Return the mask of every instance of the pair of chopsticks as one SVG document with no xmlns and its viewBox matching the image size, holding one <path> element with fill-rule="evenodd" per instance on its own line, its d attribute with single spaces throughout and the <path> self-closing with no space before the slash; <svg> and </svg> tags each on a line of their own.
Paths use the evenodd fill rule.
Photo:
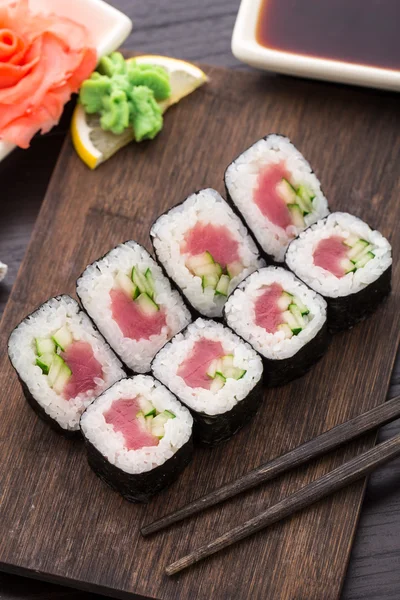
<svg viewBox="0 0 400 600">
<path fill-rule="evenodd" d="M 254 487 L 307 462 L 337 447 L 385 424 L 400 416 L 400 396 L 391 400 L 353 419 L 335 427 L 279 457 L 258 467 L 236 480 L 227 484 L 148 525 L 141 529 L 142 536 L 146 536 L 164 529 L 172 524 L 187 518 Z M 378 467 L 400 455 L 400 434 L 399 434 L 356 457 L 307 485 L 288 497 L 273 505 L 257 516 L 236 527 L 166 567 L 166 574 L 171 576 L 207 557 L 305 508 L 367 475 Z"/>
</svg>

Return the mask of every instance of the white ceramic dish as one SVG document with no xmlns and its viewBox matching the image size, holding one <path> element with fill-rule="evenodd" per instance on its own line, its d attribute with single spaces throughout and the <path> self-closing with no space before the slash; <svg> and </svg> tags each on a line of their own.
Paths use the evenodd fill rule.
<svg viewBox="0 0 400 600">
<path fill-rule="evenodd" d="M 232 52 L 236 58 L 254 67 L 286 74 L 310 78 L 326 80 L 342 83 L 400 91 L 400 71 L 378 68 L 319 58 L 292 53 L 269 49 L 259 44 L 256 39 L 256 28 L 262 0 L 242 0 L 234 29 L 232 40 Z"/>
<path fill-rule="evenodd" d="M 128 36 L 132 28 L 132 21 L 124 14 L 102 0 L 30 0 L 30 8 L 35 11 L 50 12 L 70 18 L 85 25 L 91 33 L 99 58 L 117 49 Z M 15 147 L 13 144 L 0 140 L 0 161 L 8 155 Z"/>
</svg>

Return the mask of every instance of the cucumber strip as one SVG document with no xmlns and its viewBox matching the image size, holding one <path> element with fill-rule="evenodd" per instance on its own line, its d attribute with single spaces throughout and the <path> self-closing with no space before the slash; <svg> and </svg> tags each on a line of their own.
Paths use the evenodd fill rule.
<svg viewBox="0 0 400 600">
<path fill-rule="evenodd" d="M 299 328 L 304 328 L 306 324 L 304 319 L 299 308 L 296 304 L 290 304 L 289 309 L 292 314 L 295 318 Z"/>
<path fill-rule="evenodd" d="M 300 327 L 296 317 L 294 316 L 290 310 L 289 310 L 282 313 L 282 317 L 284 321 L 285 321 L 290 328 L 293 334 L 296 335 L 300 332 L 302 328 Z"/>
<path fill-rule="evenodd" d="M 298 296 L 295 296 L 293 302 L 293 304 L 297 305 L 302 315 L 306 315 L 310 312 L 308 308 L 302 302 Z"/>
<path fill-rule="evenodd" d="M 360 239 L 356 242 L 356 243 L 347 253 L 348 258 L 351 260 L 355 259 L 361 255 L 366 249 L 368 247 L 372 248 L 372 247 L 367 241 Z"/>
<path fill-rule="evenodd" d="M 290 327 L 287 323 L 283 323 L 283 324 L 278 325 L 277 329 L 279 330 L 277 331 L 283 331 L 284 335 L 285 333 L 285 338 L 290 339 L 293 335 L 293 333 Z"/>
<path fill-rule="evenodd" d="M 147 430 L 147 426 L 146 419 L 144 415 L 143 411 L 140 411 L 136 414 L 136 418 L 140 425 L 143 430 Z"/>
<path fill-rule="evenodd" d="M 219 281 L 219 276 L 215 274 L 209 274 L 211 275 L 206 275 L 202 277 L 202 285 L 203 289 L 210 288 L 215 289 Z"/>
<path fill-rule="evenodd" d="M 155 417 L 157 413 L 156 409 L 154 408 L 148 412 L 146 412 L 144 416 L 147 418 L 148 417 Z"/>
<path fill-rule="evenodd" d="M 65 365 L 65 361 L 57 354 L 53 354 L 53 360 L 49 369 L 48 378 L 48 383 L 51 388 L 55 383 L 63 365 Z"/>
<path fill-rule="evenodd" d="M 216 294 L 227 296 L 230 282 L 230 277 L 227 275 L 222 274 L 224 275 L 221 275 L 217 285 L 216 288 Z"/>
<path fill-rule="evenodd" d="M 52 353 L 47 353 L 43 354 L 39 357 L 36 358 L 36 365 L 39 366 L 42 370 L 43 374 L 48 375 L 55 353 L 51 352 Z"/>
<path fill-rule="evenodd" d="M 244 267 L 241 262 L 237 261 L 235 261 L 229 264 L 228 264 L 226 269 L 229 276 L 232 279 L 237 276 L 240 275 L 244 268 Z"/>
<path fill-rule="evenodd" d="M 352 272 L 356 270 L 356 267 L 350 259 L 346 258 L 344 258 L 340 263 L 346 274 Z"/>
<path fill-rule="evenodd" d="M 313 209 L 312 202 L 316 195 L 304 185 L 300 185 L 297 191 L 298 202 L 302 209 L 305 214 L 311 213 Z"/>
<path fill-rule="evenodd" d="M 139 403 L 141 411 L 143 412 L 145 416 L 152 413 L 153 409 L 154 411 L 155 409 L 152 403 L 145 397 L 141 395 L 139 395 L 137 399 Z"/>
<path fill-rule="evenodd" d="M 355 269 L 358 269 L 364 267 L 369 261 L 375 257 L 375 254 L 371 252 L 367 252 L 362 258 L 355 263 Z"/>
<path fill-rule="evenodd" d="M 362 251 L 358 253 L 355 257 L 351 258 L 351 260 L 354 264 L 356 263 L 364 257 L 368 252 L 372 252 L 373 254 L 373 250 L 374 248 L 372 244 L 368 244 Z"/>
<path fill-rule="evenodd" d="M 119 270 L 115 278 L 115 282 L 119 288 L 127 294 L 127 295 L 133 299 L 137 298 L 138 292 L 138 288 L 129 277 L 129 276 Z"/>
<path fill-rule="evenodd" d="M 62 326 L 52 337 L 56 345 L 64 352 L 68 346 L 73 342 L 73 338 L 71 333 L 67 325 Z"/>
<path fill-rule="evenodd" d="M 61 366 L 57 378 L 53 385 L 53 390 L 60 395 L 63 391 L 66 384 L 70 378 L 72 374 L 71 370 L 65 362 Z"/>
<path fill-rule="evenodd" d="M 196 269 L 205 265 L 209 265 L 214 263 L 214 260 L 211 254 L 207 251 L 202 254 L 191 256 L 186 260 L 186 266 L 190 271 L 195 272 Z"/>
<path fill-rule="evenodd" d="M 295 188 L 293 187 L 287 179 L 283 178 L 276 186 L 276 191 L 280 197 L 284 200 L 286 204 L 293 204 L 297 203 L 297 197 Z"/>
<path fill-rule="evenodd" d="M 173 412 L 166 409 L 163 414 L 169 419 L 173 419 L 177 417 L 176 416 Z"/>
<path fill-rule="evenodd" d="M 46 354 L 54 354 L 56 351 L 56 346 L 54 341 L 50 338 L 37 338 L 35 339 L 36 351 L 37 355 L 40 356 Z"/>
<path fill-rule="evenodd" d="M 221 370 L 224 375 L 224 373 L 225 369 L 230 368 L 234 366 L 234 355 L 230 354 L 231 355 L 225 355 L 221 360 Z"/>
<path fill-rule="evenodd" d="M 150 297 L 152 298 L 154 297 L 155 289 L 155 284 L 153 276 L 150 268 L 148 268 L 145 273 L 145 277 L 147 281 L 148 287 L 151 292 L 151 295 L 149 292 Z"/>
<path fill-rule="evenodd" d="M 289 306 L 293 301 L 293 295 L 289 293 L 284 291 L 280 297 L 277 302 L 278 308 L 282 311 L 283 311 L 287 310 Z"/>
<path fill-rule="evenodd" d="M 198 267 L 194 270 L 194 274 L 199 277 L 211 275 L 215 275 L 219 277 L 222 273 L 222 269 L 219 263 L 214 263 L 210 264 L 204 265 Z"/>
<path fill-rule="evenodd" d="M 236 367 L 232 367 L 225 368 L 223 373 L 226 379 L 231 378 L 237 380 L 241 379 L 245 374 L 246 370 Z"/>
<path fill-rule="evenodd" d="M 213 394 L 217 392 L 225 385 L 226 379 L 220 372 L 217 372 L 215 376 L 215 377 L 211 383 L 210 390 Z"/>
<path fill-rule="evenodd" d="M 298 204 L 289 204 L 287 206 L 291 215 L 293 225 L 298 228 L 304 228 L 305 224 L 303 216 L 303 212 Z"/>
<path fill-rule="evenodd" d="M 360 239 L 356 234 L 350 233 L 347 238 L 344 239 L 343 243 L 348 246 L 351 247 L 353 247 Z"/>
<path fill-rule="evenodd" d="M 148 432 L 151 433 L 153 428 L 152 423 L 154 419 L 154 415 L 150 415 L 146 416 L 145 414 L 145 425 Z"/>
<path fill-rule="evenodd" d="M 151 316 L 155 314 L 159 309 L 158 305 L 145 293 L 141 293 L 139 297 L 135 301 L 142 313 L 147 316 Z"/>
<path fill-rule="evenodd" d="M 222 360 L 220 359 L 214 359 L 210 364 L 208 368 L 206 373 L 209 378 L 214 379 L 216 372 L 221 370 L 222 368 Z"/>
<path fill-rule="evenodd" d="M 152 299 L 153 294 L 153 290 L 149 284 L 144 274 L 141 273 L 137 267 L 133 267 L 132 271 L 131 278 L 133 282 L 138 288 L 140 294 L 145 293 Z"/>
</svg>

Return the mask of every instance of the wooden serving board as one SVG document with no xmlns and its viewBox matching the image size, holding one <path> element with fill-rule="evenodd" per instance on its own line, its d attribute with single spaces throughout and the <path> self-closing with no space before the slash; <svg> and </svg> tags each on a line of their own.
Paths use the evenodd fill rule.
<svg viewBox="0 0 400 600">
<path fill-rule="evenodd" d="M 93 173 L 75 155 L 70 140 L 66 140 L 1 325 L 0 393 L 0 568 L 122 598 L 145 597 L 166 600 L 252 599 L 273 600 L 333 600 L 339 596 L 362 499 L 363 481 L 169 580 L 163 573 L 166 565 L 190 550 L 249 517 L 375 443 L 372 434 L 346 448 L 152 538 L 141 539 L 139 527 L 190 500 L 385 400 L 399 336 L 400 262 L 394 261 L 392 295 L 370 320 L 336 337 L 325 357 L 308 375 L 285 387 L 265 392 L 265 403 L 252 423 L 227 443 L 213 450 L 199 449 L 181 479 L 146 506 L 129 504 L 101 483 L 86 464 L 82 443 L 64 440 L 41 422 L 27 405 L 6 354 L 7 337 L 18 321 L 49 297 L 62 292 L 74 293 L 74 282 L 85 266 L 120 242 L 133 238 L 149 247 L 148 228 L 156 216 L 202 186 L 212 186 L 223 192 L 223 169 L 239 153 L 267 132 L 285 132 L 308 158 L 321 179 L 332 209 L 347 210 L 360 216 L 392 240 L 395 258 L 399 255 L 400 185 L 400 148 L 398 98 L 392 95 L 329 85 L 208 68 L 212 82 L 169 111 L 162 134 L 154 142 L 128 147 Z"/>
</svg>

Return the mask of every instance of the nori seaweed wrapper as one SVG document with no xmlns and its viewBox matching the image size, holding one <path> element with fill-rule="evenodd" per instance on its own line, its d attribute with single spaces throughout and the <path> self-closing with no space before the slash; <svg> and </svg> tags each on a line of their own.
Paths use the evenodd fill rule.
<svg viewBox="0 0 400 600">
<path fill-rule="evenodd" d="M 233 436 L 254 417 L 263 401 L 263 379 L 261 379 L 245 398 L 237 403 L 232 409 L 221 414 L 215 415 L 208 415 L 204 413 L 197 412 L 188 407 L 194 419 L 193 430 L 195 441 L 202 445 L 212 447 L 228 440 Z M 180 400 L 184 405 L 184 400 Z"/>
<path fill-rule="evenodd" d="M 62 428 L 56 420 L 52 418 L 47 414 L 43 408 L 36 400 L 25 383 L 17 372 L 18 378 L 20 383 L 25 397 L 28 403 L 38 416 L 53 429 L 53 430 L 67 438 L 77 438 L 81 437 L 81 433 L 79 429 L 77 430 L 69 430 Z"/>
<path fill-rule="evenodd" d="M 114 490 L 130 502 L 139 502 L 146 503 L 156 494 L 174 482 L 191 460 L 193 451 L 193 444 L 192 437 L 169 459 L 163 464 L 158 466 L 150 471 L 138 474 L 129 474 L 109 462 L 83 434 L 87 455 L 88 463 L 97 476 Z"/>
<path fill-rule="evenodd" d="M 315 337 L 302 347 L 294 356 L 284 359 L 279 360 L 269 359 L 261 355 L 264 366 L 265 383 L 270 387 L 275 387 L 284 385 L 308 372 L 316 362 L 321 359 L 330 344 L 331 338 L 326 321 L 323 326 L 318 332 Z"/>
<path fill-rule="evenodd" d="M 359 322 L 365 319 L 375 311 L 383 300 L 387 297 L 391 290 L 391 280 L 392 266 L 389 266 L 378 279 L 359 292 L 345 296 L 335 298 L 324 296 L 328 306 L 328 325 L 331 332 L 336 333 L 350 328 Z"/>
</svg>

